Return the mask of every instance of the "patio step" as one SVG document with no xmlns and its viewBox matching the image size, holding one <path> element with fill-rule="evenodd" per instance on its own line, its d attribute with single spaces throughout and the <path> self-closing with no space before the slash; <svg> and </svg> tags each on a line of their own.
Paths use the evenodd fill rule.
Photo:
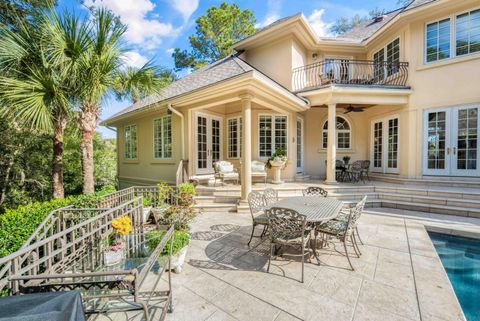
<svg viewBox="0 0 480 321">
<path fill-rule="evenodd" d="M 373 180 L 398 184 L 415 185 L 442 186 L 452 187 L 469 188 L 480 188 L 480 178 L 464 177 L 435 177 L 427 176 L 421 179 L 407 178 L 399 177 L 395 175 L 381 174 L 371 173 L 369 177 Z"/>
<path fill-rule="evenodd" d="M 235 203 L 215 203 L 211 202 L 213 203 L 197 203 L 194 207 L 194 209 L 207 212 L 236 212 L 237 210 L 237 204 Z"/>
</svg>

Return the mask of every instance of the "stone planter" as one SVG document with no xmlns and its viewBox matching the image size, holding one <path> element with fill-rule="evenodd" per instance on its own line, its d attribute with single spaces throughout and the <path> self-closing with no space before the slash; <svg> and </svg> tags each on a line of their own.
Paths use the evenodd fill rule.
<svg viewBox="0 0 480 321">
<path fill-rule="evenodd" d="M 124 250 L 122 249 L 123 250 L 113 251 L 107 251 L 103 252 L 103 256 L 104 264 L 107 266 L 111 266 L 116 264 L 120 262 L 125 256 Z"/>
<path fill-rule="evenodd" d="M 281 171 L 284 167 L 286 162 L 284 161 L 271 160 L 270 163 L 272 169 L 274 174 L 274 177 L 272 181 L 273 184 L 281 184 L 285 182 L 281 180 Z"/>
<path fill-rule="evenodd" d="M 183 264 L 184 264 L 188 248 L 188 245 L 184 247 L 174 256 L 172 256 L 171 263 L 171 269 L 175 271 L 175 273 L 181 273 Z"/>
<path fill-rule="evenodd" d="M 143 207 L 142 212 L 142 223 L 145 224 L 146 224 L 150 214 L 152 207 Z"/>
</svg>

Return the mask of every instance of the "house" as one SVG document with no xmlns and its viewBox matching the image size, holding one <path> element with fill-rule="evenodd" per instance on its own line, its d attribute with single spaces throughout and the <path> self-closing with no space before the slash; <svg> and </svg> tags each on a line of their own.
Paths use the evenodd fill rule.
<svg viewBox="0 0 480 321">
<path fill-rule="evenodd" d="M 375 18 L 336 38 L 321 38 L 316 35 L 302 13 L 282 19 L 234 45 L 235 54 L 200 69 L 175 82 L 157 94 L 148 97 L 105 120 L 103 124 L 117 128 L 118 156 L 118 176 L 120 187 L 138 184 L 150 184 L 165 180 L 173 183 L 185 171 L 191 176 L 211 174 L 215 160 L 229 160 L 242 169 L 242 200 L 251 189 L 250 165 L 252 160 L 266 160 L 279 146 L 286 149 L 289 161 L 282 174 L 287 181 L 300 177 L 325 178 L 327 183 L 335 183 L 335 160 L 348 156 L 355 160 L 371 160 L 371 172 L 403 178 L 426 179 L 436 176 L 459 179 L 480 178 L 480 155 L 477 150 L 480 100 L 480 4 L 478 0 L 415 0 L 407 6 Z"/>
</svg>

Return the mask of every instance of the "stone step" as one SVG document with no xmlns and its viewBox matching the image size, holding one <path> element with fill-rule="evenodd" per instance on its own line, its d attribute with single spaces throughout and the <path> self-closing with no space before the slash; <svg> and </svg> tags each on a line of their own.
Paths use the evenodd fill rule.
<svg viewBox="0 0 480 321">
<path fill-rule="evenodd" d="M 480 188 L 480 178 L 464 177 L 426 177 L 419 179 L 404 178 L 392 175 L 378 174 L 374 173 L 370 173 L 370 178 L 373 180 L 386 182 L 399 184 L 416 185 L 441 186 L 455 187 L 466 188 Z"/>
<path fill-rule="evenodd" d="M 234 203 L 199 203 L 194 206 L 194 209 L 203 211 L 208 212 L 236 212 L 238 206 Z"/>
</svg>

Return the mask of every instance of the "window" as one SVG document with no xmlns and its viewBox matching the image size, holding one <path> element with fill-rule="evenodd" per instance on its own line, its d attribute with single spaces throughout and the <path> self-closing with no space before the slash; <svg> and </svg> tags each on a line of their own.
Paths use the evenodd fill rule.
<svg viewBox="0 0 480 321">
<path fill-rule="evenodd" d="M 165 116 L 154 120 L 154 130 L 153 134 L 154 146 L 154 159 L 167 159 L 172 157 L 172 133 L 171 118 L 170 114 Z"/>
<path fill-rule="evenodd" d="M 456 16 L 455 30 L 456 46 L 456 55 L 459 56 L 468 54 L 480 51 L 480 9 L 478 9 L 473 11 L 461 14 Z"/>
<path fill-rule="evenodd" d="M 137 157 L 137 126 L 135 125 L 130 125 L 125 127 L 124 137 L 125 143 L 125 159 L 136 159 Z"/>
<path fill-rule="evenodd" d="M 242 124 L 241 117 L 234 118 L 228 119 L 228 123 L 227 127 L 228 131 L 228 158 L 232 158 L 232 159 L 241 157 L 241 151 L 242 147 L 241 143 L 242 139 L 241 140 L 242 134 Z"/>
<path fill-rule="evenodd" d="M 336 123 L 337 145 L 337 149 L 351 149 L 351 128 L 349 124 L 345 118 L 341 117 L 336 117 Z M 327 149 L 328 145 L 327 143 L 328 141 L 328 120 L 324 124 L 322 132 L 322 147 Z"/>
<path fill-rule="evenodd" d="M 426 31 L 426 61 L 429 62 L 445 59 L 450 57 L 450 18 L 449 18 L 427 24 Z"/>
<path fill-rule="evenodd" d="M 281 148 L 287 151 L 287 116 L 279 116 L 261 115 L 259 118 L 259 157 L 264 158 L 270 157 L 274 153 L 277 148 Z"/>
<path fill-rule="evenodd" d="M 383 48 L 374 53 L 373 57 L 374 63 L 374 77 L 376 81 L 380 81 L 384 79 L 386 74 L 387 77 L 393 75 L 399 71 L 400 63 L 400 40 L 401 39 L 397 38 L 389 43 Z"/>
</svg>

